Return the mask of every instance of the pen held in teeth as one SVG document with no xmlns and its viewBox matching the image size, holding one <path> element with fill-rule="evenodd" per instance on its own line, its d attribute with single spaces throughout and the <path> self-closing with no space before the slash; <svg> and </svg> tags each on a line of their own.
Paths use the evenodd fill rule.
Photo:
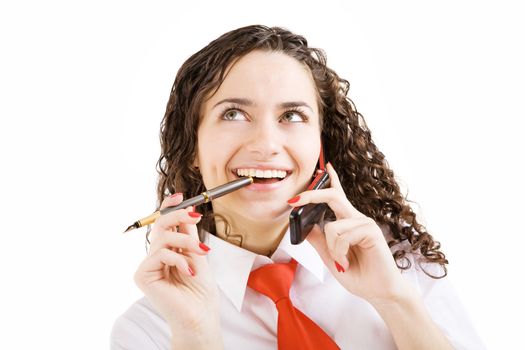
<svg viewBox="0 0 525 350">
<path fill-rule="evenodd" d="M 250 175 L 219 186 L 204 192 L 199 195 L 189 199 L 185 200 L 177 205 L 161 209 L 144 218 L 137 221 L 126 229 L 124 233 L 134 229 L 142 227 L 151 224 L 156 221 L 157 218 L 172 211 L 186 208 L 193 205 L 196 206 L 203 203 L 206 203 L 216 198 L 218 198 L 253 183 L 254 179 Z"/>
</svg>

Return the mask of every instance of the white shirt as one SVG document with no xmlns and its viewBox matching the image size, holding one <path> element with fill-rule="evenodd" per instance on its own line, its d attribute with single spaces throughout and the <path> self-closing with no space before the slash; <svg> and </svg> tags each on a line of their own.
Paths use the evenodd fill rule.
<svg viewBox="0 0 525 350">
<path fill-rule="evenodd" d="M 299 263 L 290 292 L 290 297 L 294 305 L 315 322 L 343 349 L 396 349 L 393 339 L 384 322 L 374 308 L 365 300 L 353 295 L 341 286 L 325 266 L 315 249 L 306 241 L 298 245 L 291 245 L 288 231 L 271 259 L 251 252 L 208 234 L 205 243 L 212 248 L 207 258 L 219 288 L 222 335 L 225 349 L 243 349 L 260 350 L 277 349 L 277 311 L 274 303 L 267 297 L 246 286 L 251 271 L 265 264 L 276 262 L 288 262 L 292 257 Z M 437 280 L 429 277 L 418 267 L 413 255 L 409 255 L 413 267 L 408 270 L 402 270 L 402 274 L 420 294 L 433 320 L 456 349 L 485 349 L 449 280 L 445 277 Z M 132 305 L 114 324 L 111 335 L 111 349 L 117 350 L 124 349 L 170 349 L 171 332 L 168 325 L 145 297 Z M 441 267 L 436 264 L 422 265 L 428 273 L 438 276 L 442 275 Z"/>
</svg>

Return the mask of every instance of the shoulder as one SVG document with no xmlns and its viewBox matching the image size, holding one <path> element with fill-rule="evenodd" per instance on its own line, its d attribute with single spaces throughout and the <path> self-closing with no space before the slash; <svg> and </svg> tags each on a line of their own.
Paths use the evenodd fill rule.
<svg viewBox="0 0 525 350">
<path fill-rule="evenodd" d="M 111 350 L 137 349 L 170 349 L 170 330 L 168 325 L 164 319 L 158 314 L 147 299 L 143 297 L 130 306 L 122 315 L 117 318 L 113 326 L 110 337 Z"/>
</svg>

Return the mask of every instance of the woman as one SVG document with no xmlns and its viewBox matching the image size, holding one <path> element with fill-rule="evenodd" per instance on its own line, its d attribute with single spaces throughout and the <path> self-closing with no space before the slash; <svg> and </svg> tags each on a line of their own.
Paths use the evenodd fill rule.
<svg viewBox="0 0 525 350">
<path fill-rule="evenodd" d="M 149 252 L 135 274 L 135 281 L 145 296 L 116 321 L 112 334 L 112 347 L 116 349 L 299 349 L 322 348 L 360 349 L 483 349 L 445 275 L 447 261 L 438 244 L 418 221 L 404 198 L 383 155 L 376 147 L 364 121 L 347 95 L 349 84 L 326 66 L 326 58 L 321 50 L 310 48 L 303 37 L 277 27 L 249 26 L 226 33 L 189 58 L 180 69 L 174 83 L 161 129 L 162 154 L 159 160 L 158 200 L 161 208 L 178 204 L 183 200 L 244 175 L 256 175 L 256 183 L 201 206 L 173 212 L 158 219 L 148 234 L 151 242 Z M 329 210 L 323 222 L 315 226 L 301 245 L 291 245 L 288 231 L 289 215 L 293 208 L 309 203 L 327 203 Z M 277 276 L 291 275 L 283 297 L 273 299 L 257 272 L 271 265 L 283 269 Z M 306 190 L 316 172 L 322 143 L 331 182 L 329 188 L 312 191 Z M 274 281 L 266 284 L 269 289 L 279 283 Z"/>
</svg>

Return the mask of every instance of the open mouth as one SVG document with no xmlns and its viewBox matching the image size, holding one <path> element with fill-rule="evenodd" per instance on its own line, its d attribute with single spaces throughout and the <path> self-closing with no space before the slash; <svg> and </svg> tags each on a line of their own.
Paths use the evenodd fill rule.
<svg viewBox="0 0 525 350">
<path fill-rule="evenodd" d="M 274 177 L 268 178 L 252 176 L 254 183 L 261 184 L 269 184 L 273 183 L 280 182 L 287 179 L 290 176 L 291 172 L 292 171 L 287 171 L 286 176 L 283 178 Z M 239 175 L 238 176 L 235 170 L 232 172 L 236 178 L 240 178 Z"/>
<path fill-rule="evenodd" d="M 279 182 L 285 179 L 283 178 L 261 178 L 253 177 L 254 181 L 254 183 L 266 184 L 271 183 Z"/>
</svg>

